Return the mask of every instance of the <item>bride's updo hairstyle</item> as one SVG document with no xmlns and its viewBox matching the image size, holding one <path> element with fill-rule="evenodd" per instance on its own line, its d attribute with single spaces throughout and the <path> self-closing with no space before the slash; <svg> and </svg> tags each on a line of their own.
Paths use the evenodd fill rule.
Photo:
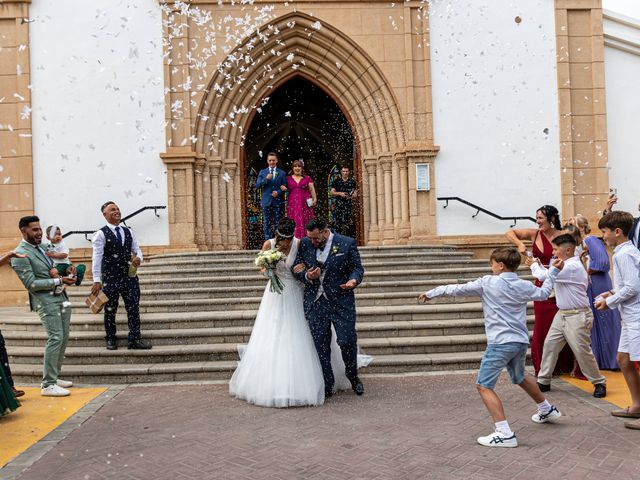
<svg viewBox="0 0 640 480">
<path fill-rule="evenodd" d="M 276 247 L 283 240 L 290 240 L 294 237 L 295 227 L 295 223 L 293 219 L 287 217 L 283 217 L 280 221 L 277 227 L 275 237 L 276 243 Z"/>
</svg>

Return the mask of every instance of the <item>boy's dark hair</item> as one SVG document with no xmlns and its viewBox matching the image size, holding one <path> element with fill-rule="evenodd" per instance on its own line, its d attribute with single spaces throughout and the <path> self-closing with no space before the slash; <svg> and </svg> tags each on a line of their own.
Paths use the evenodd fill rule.
<svg viewBox="0 0 640 480">
<path fill-rule="evenodd" d="M 323 218 L 317 217 L 316 218 L 312 218 L 306 225 L 306 230 L 309 231 L 317 230 L 322 231 L 326 229 L 327 227 L 327 222 Z"/>
<path fill-rule="evenodd" d="M 279 154 L 277 152 L 273 151 L 267 154 L 267 159 L 270 156 L 275 156 L 279 161 Z"/>
<path fill-rule="evenodd" d="M 493 250 L 489 259 L 498 263 L 502 263 L 506 266 L 508 270 L 512 271 L 516 271 L 520 265 L 521 261 L 521 255 L 515 247 L 501 247 Z"/>
<path fill-rule="evenodd" d="M 598 225 L 599 229 L 607 228 L 611 230 L 620 229 L 625 237 L 628 237 L 633 225 L 634 219 L 631 213 L 620 211 L 614 211 L 605 215 L 599 220 Z"/>
<path fill-rule="evenodd" d="M 38 216 L 31 215 L 33 216 L 27 216 L 20 218 L 19 223 L 19 229 L 21 229 L 29 226 L 29 224 L 34 222 L 38 222 L 40 221 Z"/>
<path fill-rule="evenodd" d="M 560 246 L 568 244 L 572 245 L 573 247 L 577 247 L 577 242 L 575 237 L 568 233 L 567 234 L 563 234 L 558 236 L 552 240 L 552 243 L 557 246 Z"/>
<path fill-rule="evenodd" d="M 112 204 L 116 204 L 115 203 L 114 201 L 106 201 L 101 207 L 101 213 L 104 213 L 105 208 Z"/>
</svg>

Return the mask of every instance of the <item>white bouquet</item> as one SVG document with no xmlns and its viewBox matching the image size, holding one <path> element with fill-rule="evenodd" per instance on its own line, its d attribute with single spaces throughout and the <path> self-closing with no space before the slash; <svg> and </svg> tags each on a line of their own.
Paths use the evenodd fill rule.
<svg viewBox="0 0 640 480">
<path fill-rule="evenodd" d="M 273 249 L 259 252 L 255 260 L 255 265 L 261 268 L 264 268 L 267 276 L 270 280 L 270 291 L 281 294 L 284 288 L 284 284 L 277 275 L 275 271 L 277 263 L 285 259 L 285 255 L 279 250 Z"/>
</svg>

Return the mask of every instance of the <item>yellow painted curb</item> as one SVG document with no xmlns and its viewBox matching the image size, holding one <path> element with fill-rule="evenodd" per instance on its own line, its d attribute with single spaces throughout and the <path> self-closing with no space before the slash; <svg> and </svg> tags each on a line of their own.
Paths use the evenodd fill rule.
<svg viewBox="0 0 640 480">
<path fill-rule="evenodd" d="M 19 398 L 21 405 L 16 411 L 0 418 L 0 469 L 12 459 L 36 443 L 72 416 L 85 405 L 102 393 L 106 391 L 106 388 L 70 388 L 71 395 L 67 397 L 44 397 L 40 395 L 40 388 L 28 388 L 16 387 L 27 392 L 24 396 Z"/>
<path fill-rule="evenodd" d="M 603 399 L 621 408 L 625 408 L 631 404 L 631 396 L 623 376 L 622 372 L 606 371 L 601 371 L 607 381 L 606 385 L 607 389 L 607 396 Z M 586 392 L 592 394 L 594 387 L 589 381 L 577 379 L 567 375 L 562 375 L 561 378 L 565 381 L 577 387 Z"/>
</svg>

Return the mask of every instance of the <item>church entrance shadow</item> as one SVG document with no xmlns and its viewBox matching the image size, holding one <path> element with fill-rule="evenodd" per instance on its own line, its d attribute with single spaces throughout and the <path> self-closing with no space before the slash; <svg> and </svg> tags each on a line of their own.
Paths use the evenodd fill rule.
<svg viewBox="0 0 640 480">
<path fill-rule="evenodd" d="M 280 85 L 269 97 L 265 98 L 256 112 L 246 134 L 244 145 L 244 211 L 245 248 L 260 248 L 263 242 L 262 231 L 261 192 L 255 186 L 259 171 L 266 166 L 267 153 L 274 151 L 280 154 L 279 166 L 289 175 L 293 161 L 302 158 L 305 166 L 305 173 L 313 178 L 317 194 L 317 204 L 314 209 L 315 215 L 327 218 L 330 223 L 334 221 L 333 200 L 329 194 L 332 182 L 340 176 L 340 167 L 349 166 L 358 183 L 360 193 L 359 167 L 353 131 L 347 118 L 333 98 L 317 85 L 301 76 L 296 76 Z M 360 232 L 360 201 L 354 207 L 358 232 Z M 283 215 L 287 213 L 285 201 Z"/>
</svg>

